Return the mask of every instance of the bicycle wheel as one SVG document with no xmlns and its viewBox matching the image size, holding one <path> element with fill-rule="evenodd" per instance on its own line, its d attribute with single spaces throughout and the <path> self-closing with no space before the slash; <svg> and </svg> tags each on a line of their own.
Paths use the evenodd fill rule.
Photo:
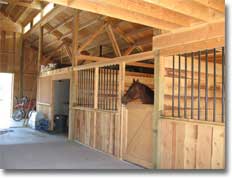
<svg viewBox="0 0 232 178">
<path fill-rule="evenodd" d="M 16 110 L 13 114 L 12 118 L 13 116 L 13 120 L 17 121 L 21 121 L 24 117 L 24 111 L 22 110 Z"/>
</svg>

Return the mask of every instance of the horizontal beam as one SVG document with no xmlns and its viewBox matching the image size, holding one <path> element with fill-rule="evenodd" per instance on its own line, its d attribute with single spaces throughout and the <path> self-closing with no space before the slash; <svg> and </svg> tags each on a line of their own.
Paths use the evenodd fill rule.
<svg viewBox="0 0 232 178">
<path fill-rule="evenodd" d="M 146 16 L 158 19 L 175 24 L 182 26 L 190 26 L 192 22 L 193 18 L 189 16 L 184 15 L 156 5 L 151 3 L 143 2 L 140 0 L 99 0 L 99 2 L 109 4 L 115 7 L 116 7 L 137 13 L 142 14 Z"/>
<path fill-rule="evenodd" d="M 27 3 L 22 1 L 16 0 L 18 1 L 14 0 L 8 0 L 7 2 L 11 5 L 20 6 L 29 8 L 34 9 L 41 10 L 42 9 L 41 5 L 39 1 L 34 1 L 30 3 Z M 29 0 L 28 2 L 30 2 Z"/>
<path fill-rule="evenodd" d="M 91 63 L 84 65 L 77 66 L 73 69 L 76 70 L 81 70 L 90 68 L 99 67 L 108 66 L 106 65 L 121 64 L 123 62 L 127 63 L 129 65 L 134 62 L 142 61 L 155 58 L 154 57 L 154 52 L 152 51 L 147 51 L 149 52 L 145 52 L 131 55 L 118 57 L 114 58 L 111 59 L 107 61 L 103 61 L 92 63 Z"/>
<path fill-rule="evenodd" d="M 98 57 L 94 56 L 80 55 L 78 57 L 77 55 L 77 60 L 85 60 L 95 62 L 107 62 L 111 60 L 113 60 L 113 58 Z M 130 63 L 127 65 L 140 67 L 150 68 L 154 68 L 154 64 L 149 64 L 138 62 L 133 62 L 131 63 Z"/>
<path fill-rule="evenodd" d="M 172 0 L 170 4 L 170 0 L 142 0 L 156 5 L 157 5 L 161 7 L 166 8 L 175 12 L 183 14 L 187 16 L 190 16 L 196 19 L 201 20 L 207 22 L 211 21 L 217 18 L 221 18 L 225 15 L 223 14 L 219 13 L 213 9 L 210 8 L 203 5 L 192 0 Z"/>
<path fill-rule="evenodd" d="M 217 47 L 224 46 L 225 30 L 225 21 L 226 20 L 222 19 L 217 21 L 209 23 L 199 25 L 188 28 L 185 28 L 174 31 L 173 32 L 160 35 L 153 37 L 153 47 L 160 50 L 160 54 L 163 55 L 170 55 L 182 52 L 186 52 L 186 50 L 191 51 L 204 49 L 213 47 Z"/>
<path fill-rule="evenodd" d="M 173 30 L 173 29 L 181 27 L 182 26 L 172 23 L 168 22 L 141 14 L 137 13 L 127 10 L 119 8 L 115 8 L 114 6 L 102 3 L 99 3 L 99 1 L 83 0 L 77 0 L 73 1 L 65 0 L 47 0 L 47 1 L 59 4 L 60 5 L 67 6 L 73 8 L 91 12 L 119 19 L 127 21 L 144 25 L 148 26 L 165 30 Z"/>
</svg>

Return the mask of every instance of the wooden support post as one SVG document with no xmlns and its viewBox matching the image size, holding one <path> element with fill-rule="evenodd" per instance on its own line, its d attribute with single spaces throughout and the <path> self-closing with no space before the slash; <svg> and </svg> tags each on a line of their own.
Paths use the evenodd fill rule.
<svg viewBox="0 0 232 178">
<path fill-rule="evenodd" d="M 164 98 L 164 85 L 165 87 L 164 80 L 164 58 L 160 57 L 160 55 L 159 50 L 156 50 L 155 48 L 154 55 L 154 60 L 155 68 L 154 73 L 155 97 L 154 95 L 155 100 L 154 107 L 153 126 L 153 162 L 154 168 L 158 168 L 159 162 L 159 151 L 158 130 L 158 121 L 161 117 L 163 110 L 164 106 L 163 102 Z"/>
<path fill-rule="evenodd" d="M 93 147 L 96 148 L 96 131 L 97 127 L 96 129 L 97 112 L 96 110 L 98 109 L 98 92 L 99 76 L 99 68 L 97 68 L 99 67 L 95 68 L 94 77 L 94 130 L 93 143 Z"/>
<path fill-rule="evenodd" d="M 80 11 L 78 10 L 77 10 L 74 16 L 73 21 L 73 35 L 72 54 L 72 73 L 70 81 L 70 92 L 69 117 L 69 134 L 68 139 L 70 140 L 74 140 L 75 134 L 75 113 L 73 109 L 73 107 L 77 101 L 76 96 L 77 90 L 77 71 L 76 73 L 73 69 L 77 64 L 77 58 L 78 42 L 79 21 L 79 15 Z"/>
<path fill-rule="evenodd" d="M 123 148 L 124 138 L 127 136 L 125 136 L 123 131 L 124 129 L 124 117 L 123 119 L 124 113 L 124 109 L 122 105 L 121 99 L 124 94 L 125 86 L 125 77 L 126 63 L 124 62 L 122 62 L 119 67 L 119 81 L 118 79 L 119 83 L 119 93 L 118 97 L 119 95 L 118 102 L 118 109 L 121 116 L 120 119 L 120 124 L 119 122 L 120 130 L 120 151 L 119 158 L 122 159 L 123 155 L 123 150 L 124 152 Z"/>
<path fill-rule="evenodd" d="M 23 87 L 24 71 L 24 48 L 23 37 L 21 34 L 20 39 L 19 50 L 20 50 L 19 52 L 20 56 L 19 54 L 20 62 L 20 72 L 19 87 L 19 96 L 20 98 L 23 97 Z"/>
<path fill-rule="evenodd" d="M 40 71 L 40 65 L 42 60 L 43 50 L 43 26 L 41 26 L 39 32 L 39 43 L 38 47 L 39 45 L 38 54 L 37 69 L 38 75 L 39 77 Z"/>
</svg>

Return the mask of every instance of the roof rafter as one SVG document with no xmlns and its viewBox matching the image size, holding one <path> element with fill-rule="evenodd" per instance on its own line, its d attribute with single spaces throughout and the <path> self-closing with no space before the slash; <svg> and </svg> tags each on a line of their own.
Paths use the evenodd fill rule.
<svg viewBox="0 0 232 178">
<path fill-rule="evenodd" d="M 222 18 L 224 15 L 217 12 L 213 9 L 205 6 L 193 0 L 172 0 L 170 3 L 170 0 L 143 0 L 143 1 L 160 6 L 161 7 L 166 8 L 175 12 L 177 12 L 185 15 L 190 16 L 203 21 L 208 22 L 216 18 Z"/>
<path fill-rule="evenodd" d="M 77 0 L 73 1 L 65 0 L 59 1 L 61 0 L 47 0 L 47 1 L 74 8 L 91 12 L 119 19 L 127 21 L 157 28 L 170 31 L 179 27 L 181 26 L 179 25 L 168 22 L 155 18 L 147 16 L 134 12 L 120 8 L 115 7 L 111 5 L 103 3 L 99 3 L 99 1 L 81 0 Z"/>
</svg>

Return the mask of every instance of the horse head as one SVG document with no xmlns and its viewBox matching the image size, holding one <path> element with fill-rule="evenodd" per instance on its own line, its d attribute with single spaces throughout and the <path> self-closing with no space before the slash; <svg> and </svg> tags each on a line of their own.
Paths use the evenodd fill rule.
<svg viewBox="0 0 232 178">
<path fill-rule="evenodd" d="M 140 92 L 140 84 L 138 78 L 137 80 L 133 79 L 133 83 L 132 84 L 129 88 L 126 93 L 122 98 L 122 103 L 126 105 L 127 103 L 134 99 L 137 99 L 139 97 L 140 93 L 139 90 Z"/>
</svg>

